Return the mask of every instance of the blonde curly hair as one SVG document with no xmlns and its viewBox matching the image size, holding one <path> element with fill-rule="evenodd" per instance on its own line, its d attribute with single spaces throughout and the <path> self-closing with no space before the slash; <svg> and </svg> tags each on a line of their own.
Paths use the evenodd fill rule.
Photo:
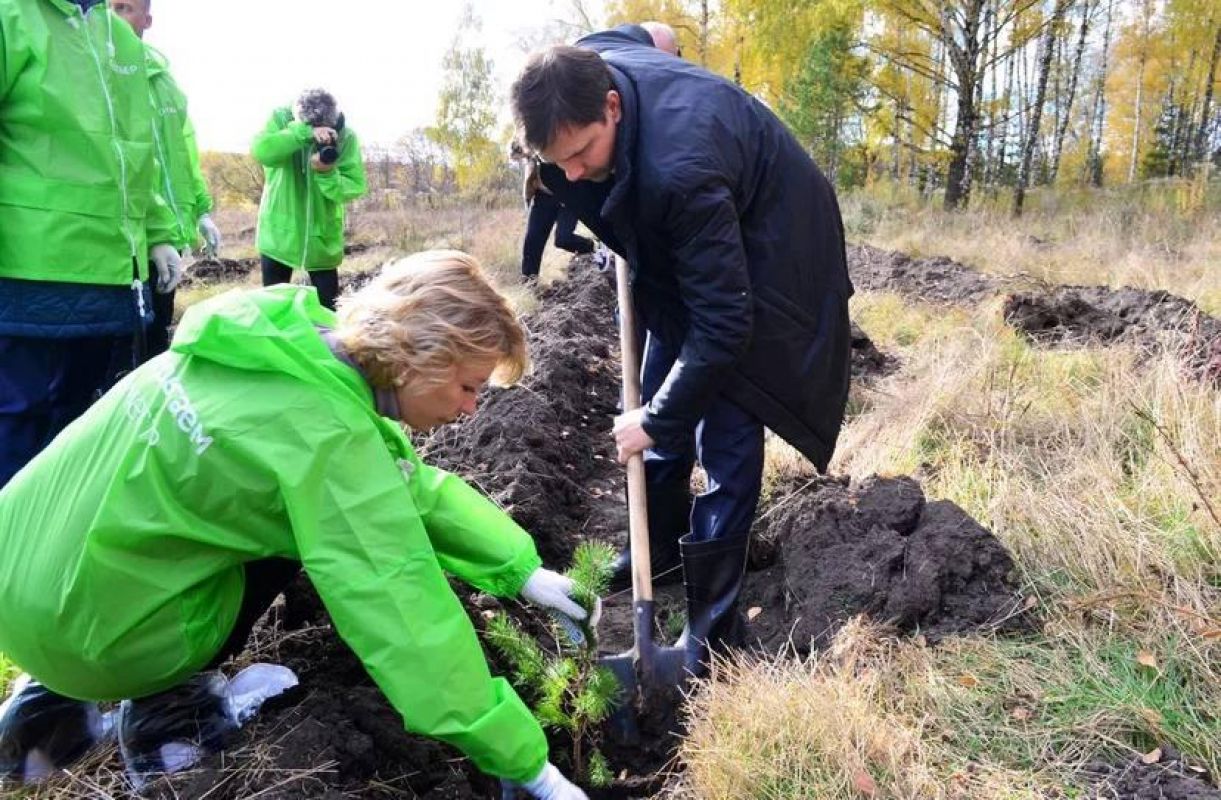
<svg viewBox="0 0 1221 800">
<path fill-rule="evenodd" d="M 377 388 L 387 389 L 410 383 L 438 385 L 450 379 L 456 366 L 471 361 L 495 361 L 490 381 L 503 387 L 519 381 L 529 365 L 524 330 L 504 297 L 489 284 L 477 259 L 461 251 L 437 250 L 418 253 L 386 265 L 371 283 L 353 294 L 341 298 L 338 305 L 339 326 L 334 333 Z"/>
</svg>

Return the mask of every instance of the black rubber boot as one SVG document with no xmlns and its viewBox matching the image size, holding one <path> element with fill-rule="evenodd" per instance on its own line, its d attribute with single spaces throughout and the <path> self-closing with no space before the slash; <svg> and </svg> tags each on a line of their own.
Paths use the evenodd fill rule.
<svg viewBox="0 0 1221 800">
<path fill-rule="evenodd" d="M 225 704 L 226 681 L 218 671 L 206 671 L 198 674 L 184 683 L 165 692 L 134 700 L 124 700 L 120 706 L 116 726 L 121 752 L 129 778 L 139 789 L 150 778 L 188 768 L 204 756 L 222 749 L 228 737 L 238 726 L 228 715 Z"/>
<path fill-rule="evenodd" d="M 0 777 L 20 782 L 33 782 L 45 778 L 53 771 L 70 765 L 82 757 L 97 742 L 104 738 L 107 731 L 105 722 L 96 704 L 72 699 L 56 694 L 28 676 L 22 676 L 15 685 L 15 692 L 0 708 Z"/>
<path fill-rule="evenodd" d="M 687 477 L 679 481 L 648 485 L 647 493 L 647 507 L 650 536 L 650 553 L 651 571 L 654 585 L 664 585 L 678 582 L 682 577 L 680 568 L 681 562 L 678 540 L 689 531 L 693 499 L 690 490 L 690 482 Z M 624 549 L 616 559 L 610 589 L 615 592 L 629 588 L 632 581 L 630 547 Z"/>
<path fill-rule="evenodd" d="M 676 645 L 686 649 L 686 668 L 697 677 L 706 674 L 710 650 L 723 653 L 727 648 L 740 646 L 744 639 L 744 621 L 738 609 L 738 600 L 746 565 L 749 533 L 705 541 L 692 541 L 689 535 L 679 540 L 687 599 L 687 624 Z"/>
</svg>

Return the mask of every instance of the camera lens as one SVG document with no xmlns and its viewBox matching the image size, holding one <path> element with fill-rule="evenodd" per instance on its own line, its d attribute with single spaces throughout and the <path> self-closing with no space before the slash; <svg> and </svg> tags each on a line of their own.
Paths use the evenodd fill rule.
<svg viewBox="0 0 1221 800">
<path fill-rule="evenodd" d="M 325 145 L 317 149 L 320 161 L 324 164 L 332 164 L 337 160 L 339 155 L 338 148 L 333 145 Z"/>
</svg>

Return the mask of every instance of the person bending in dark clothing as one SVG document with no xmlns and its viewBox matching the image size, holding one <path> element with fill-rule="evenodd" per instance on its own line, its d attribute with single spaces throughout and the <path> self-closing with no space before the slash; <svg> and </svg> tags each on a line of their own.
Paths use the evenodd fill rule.
<svg viewBox="0 0 1221 800">
<path fill-rule="evenodd" d="M 537 278 L 546 241 L 553 227 L 555 231 L 554 243 L 556 247 L 577 254 L 587 254 L 593 252 L 595 245 L 591 239 L 575 233 L 577 218 L 576 214 L 562 205 L 538 178 L 538 163 L 531 158 L 523 187 L 523 196 L 529 209 L 526 233 L 523 241 L 521 270 L 523 278 L 527 280 Z"/>
</svg>

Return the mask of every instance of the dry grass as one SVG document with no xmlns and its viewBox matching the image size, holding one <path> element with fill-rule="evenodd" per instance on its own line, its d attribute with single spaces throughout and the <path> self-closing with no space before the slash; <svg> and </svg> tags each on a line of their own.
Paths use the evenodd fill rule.
<svg viewBox="0 0 1221 800">
<path fill-rule="evenodd" d="M 842 628 L 829 652 L 809 660 L 781 659 L 758 661 L 742 658 L 718 663 L 711 678 L 690 699 L 692 726 L 678 753 L 686 768 L 678 796 L 708 800 L 885 797 L 897 800 L 1035 798 L 1057 784 L 1048 774 L 1025 773 L 981 759 L 970 761 L 960 749 L 943 740 L 936 689 L 966 688 L 951 675 L 942 674 L 931 651 L 887 637 L 885 632 L 858 620 Z"/>
<path fill-rule="evenodd" d="M 971 210 L 949 215 L 936 208 L 917 206 L 911 195 L 888 186 L 844 198 L 844 214 L 851 238 L 920 256 L 947 255 L 989 272 L 1005 275 L 1024 273 L 1054 284 L 1094 284 L 1167 290 L 1195 301 L 1213 314 L 1221 312 L 1221 236 L 1221 182 L 1205 185 L 1197 181 L 1144 184 L 1099 192 L 1035 192 L 1027 213 L 1020 219 L 1012 218 L 1005 198 L 979 201 Z"/>
<path fill-rule="evenodd" d="M 1147 361 L 1128 348 L 1037 351 L 1000 322 L 1000 305 L 991 302 L 971 313 L 912 305 L 892 295 L 861 294 L 853 300 L 853 317 L 879 346 L 903 359 L 904 371 L 871 389 L 844 433 L 831 471 L 860 478 L 873 473 L 916 475 L 930 497 L 952 499 L 993 530 L 1014 554 L 1030 593 L 1039 599 L 1043 629 L 1022 640 L 969 637 L 926 649 L 917 641 L 893 641 L 858 624 L 843 634 L 835 652 L 811 661 L 734 662 L 692 702 L 692 737 L 682 751 L 690 797 L 969 798 L 1063 797 L 1058 788 L 1084 783 L 1082 767 L 1092 759 L 1121 760 L 1169 742 L 1216 773 L 1221 766 L 1221 590 L 1221 519 L 1221 395 L 1209 387 L 1185 382 L 1171 353 Z M 791 455 L 781 450 L 768 461 L 774 470 L 792 469 Z M 853 781 L 863 768 L 878 787 L 872 796 Z"/>
</svg>

